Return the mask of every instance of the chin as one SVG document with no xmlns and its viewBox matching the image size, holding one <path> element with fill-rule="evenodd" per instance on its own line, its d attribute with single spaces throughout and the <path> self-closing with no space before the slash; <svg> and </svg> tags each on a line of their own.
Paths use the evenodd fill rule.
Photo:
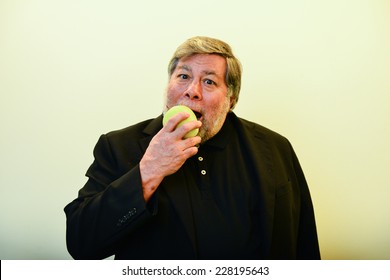
<svg viewBox="0 0 390 280">
<path fill-rule="evenodd" d="M 201 138 L 201 143 L 204 143 L 213 137 L 217 134 L 219 130 L 216 132 L 211 131 L 202 129 L 202 126 L 198 134 L 198 136 L 202 137 Z"/>
</svg>

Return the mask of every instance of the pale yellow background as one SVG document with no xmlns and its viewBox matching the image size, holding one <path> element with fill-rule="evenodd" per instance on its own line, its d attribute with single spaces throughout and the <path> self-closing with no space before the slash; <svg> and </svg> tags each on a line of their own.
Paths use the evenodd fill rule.
<svg viewBox="0 0 390 280">
<path fill-rule="evenodd" d="M 65 218 L 63 207 L 75 197 L 85 181 L 84 173 L 92 161 L 92 150 L 100 134 L 157 116 L 161 111 L 162 97 L 167 79 L 166 66 L 176 46 L 189 37 L 196 35 L 205 35 L 219 38 L 229 42 L 244 65 L 243 85 L 240 100 L 235 111 L 239 115 L 273 129 L 290 139 L 298 155 L 310 186 L 316 214 L 321 251 L 324 259 L 390 259 L 390 124 L 390 2 L 386 0 L 276 0 L 162 1 L 98 0 L 0 0 L 0 259 L 69 259 L 65 244 Z"/>
</svg>

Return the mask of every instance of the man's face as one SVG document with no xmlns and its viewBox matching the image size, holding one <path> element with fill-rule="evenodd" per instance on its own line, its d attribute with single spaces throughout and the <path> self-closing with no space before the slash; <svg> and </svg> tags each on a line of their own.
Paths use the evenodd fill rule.
<svg viewBox="0 0 390 280">
<path fill-rule="evenodd" d="M 215 135 L 220 130 L 231 107 L 231 99 L 227 93 L 227 86 L 225 82 L 226 64 L 226 60 L 222 56 L 211 54 L 198 54 L 180 59 L 175 69 L 170 78 L 167 89 L 166 102 L 164 112 L 176 105 L 185 105 L 192 109 L 202 123 L 201 127 L 198 135 L 202 138 L 202 142 L 206 141 Z"/>
</svg>

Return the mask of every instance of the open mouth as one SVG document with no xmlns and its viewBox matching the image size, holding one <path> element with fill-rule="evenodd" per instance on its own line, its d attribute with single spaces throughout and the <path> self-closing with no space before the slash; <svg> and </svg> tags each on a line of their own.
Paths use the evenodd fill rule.
<svg viewBox="0 0 390 280">
<path fill-rule="evenodd" d="M 199 120 L 200 120 L 202 116 L 202 114 L 201 113 L 197 111 L 193 111 L 198 121 Z"/>
</svg>

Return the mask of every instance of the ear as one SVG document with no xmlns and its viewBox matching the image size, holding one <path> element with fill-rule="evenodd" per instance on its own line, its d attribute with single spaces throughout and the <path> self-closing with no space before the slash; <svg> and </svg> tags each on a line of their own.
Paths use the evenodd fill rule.
<svg viewBox="0 0 390 280">
<path fill-rule="evenodd" d="M 232 96 L 229 97 L 230 105 L 230 110 L 232 110 L 235 104 L 234 103 L 234 97 Z"/>
</svg>

